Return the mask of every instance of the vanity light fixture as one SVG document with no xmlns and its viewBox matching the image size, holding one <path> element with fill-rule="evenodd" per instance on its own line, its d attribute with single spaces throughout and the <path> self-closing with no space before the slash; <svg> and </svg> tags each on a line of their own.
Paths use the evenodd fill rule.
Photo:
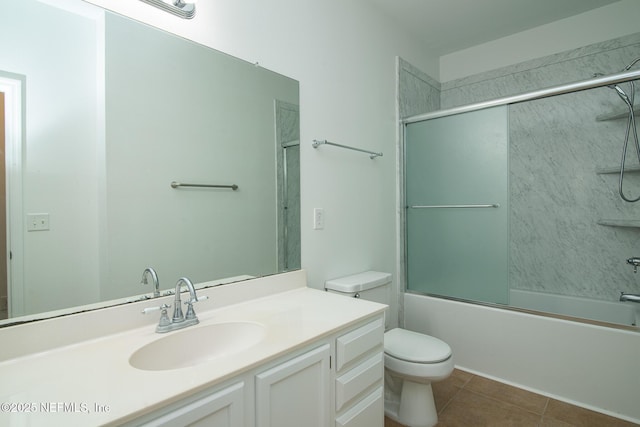
<svg viewBox="0 0 640 427">
<path fill-rule="evenodd" d="M 160 9 L 185 19 L 192 19 L 195 15 L 195 3 L 187 3 L 182 0 L 169 0 L 169 3 L 162 0 L 140 0 L 146 3 L 154 6 Z"/>
</svg>

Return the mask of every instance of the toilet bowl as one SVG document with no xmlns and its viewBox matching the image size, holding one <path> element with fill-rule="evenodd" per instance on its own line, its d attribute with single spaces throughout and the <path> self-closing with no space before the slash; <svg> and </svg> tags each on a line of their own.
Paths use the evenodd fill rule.
<svg viewBox="0 0 640 427">
<path fill-rule="evenodd" d="M 431 386 L 431 382 L 447 378 L 452 372 L 454 367 L 451 349 L 446 343 L 434 337 L 403 329 L 395 328 L 386 332 L 384 338 L 385 388 L 385 414 L 390 418 L 404 425 L 415 427 L 430 427 L 437 424 L 437 414 Z"/>
<path fill-rule="evenodd" d="M 437 414 L 430 382 L 446 379 L 454 369 L 451 349 L 448 344 L 434 337 L 399 328 L 393 328 L 384 333 L 385 397 L 385 415 L 401 424 L 412 427 L 433 427 L 437 422 Z M 381 303 L 391 304 L 391 275 L 387 273 L 368 271 L 363 273 L 335 279 L 325 282 L 325 289 L 330 292 Z M 387 321 L 385 329 L 389 326 Z"/>
</svg>

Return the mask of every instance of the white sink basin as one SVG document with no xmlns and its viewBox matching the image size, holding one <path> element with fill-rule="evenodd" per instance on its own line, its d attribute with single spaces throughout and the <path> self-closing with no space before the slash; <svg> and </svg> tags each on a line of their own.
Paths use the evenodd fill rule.
<svg viewBox="0 0 640 427">
<path fill-rule="evenodd" d="M 249 322 L 230 322 L 188 327 L 182 330 L 171 332 L 166 336 L 158 339 L 142 347 L 133 353 L 129 360 L 130 365 L 137 369 L 153 371 L 179 369 L 193 366 L 210 361 L 221 356 L 227 356 L 249 348 L 261 341 L 265 335 L 265 327 L 259 323 Z"/>
</svg>

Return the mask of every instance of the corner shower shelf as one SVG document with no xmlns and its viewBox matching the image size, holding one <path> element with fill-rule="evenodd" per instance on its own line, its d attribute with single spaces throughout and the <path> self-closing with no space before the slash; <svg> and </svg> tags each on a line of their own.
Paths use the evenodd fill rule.
<svg viewBox="0 0 640 427">
<path fill-rule="evenodd" d="M 615 167 L 611 167 L 597 168 L 596 171 L 597 174 L 619 174 L 620 172 L 620 166 L 613 166 Z M 636 166 L 632 167 L 625 167 L 625 173 L 635 173 L 640 172 L 640 166 Z"/>
<path fill-rule="evenodd" d="M 635 228 L 640 228 L 640 220 L 630 220 L 610 219 L 602 219 L 597 222 L 599 225 L 616 227 Z"/>
<path fill-rule="evenodd" d="M 623 111 L 617 112 L 600 115 L 596 117 L 596 121 L 604 121 L 615 120 L 619 119 L 628 118 L 629 114 L 629 113 L 628 109 Z M 640 114 L 640 108 L 636 107 L 635 109 L 634 107 L 634 114 Z"/>
</svg>

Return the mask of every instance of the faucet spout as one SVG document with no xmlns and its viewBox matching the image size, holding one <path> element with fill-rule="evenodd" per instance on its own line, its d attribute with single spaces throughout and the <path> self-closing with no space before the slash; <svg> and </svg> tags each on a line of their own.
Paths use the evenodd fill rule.
<svg viewBox="0 0 640 427">
<path fill-rule="evenodd" d="M 183 284 L 186 284 L 185 278 L 180 278 L 176 284 L 175 288 L 174 297 L 174 310 L 172 318 L 172 323 L 179 323 L 184 321 L 184 316 L 181 305 L 182 305 L 180 295 Z M 190 282 L 188 278 L 186 280 Z"/>
<path fill-rule="evenodd" d="M 196 291 L 192 281 L 185 277 L 181 277 L 177 282 L 175 287 L 174 308 L 173 316 L 170 321 L 165 310 L 171 306 L 164 304 L 159 307 L 153 307 L 145 309 L 143 313 L 152 311 L 161 310 L 161 318 L 155 332 L 164 333 L 188 327 L 200 323 L 193 308 L 194 303 L 208 299 L 208 296 L 197 297 Z M 182 303 L 180 296 L 183 285 L 187 287 L 189 291 L 190 297 L 189 301 L 184 302 L 188 307 L 186 315 L 183 312 L 181 307 Z"/>
<path fill-rule="evenodd" d="M 190 294 L 191 302 L 193 302 L 197 301 L 197 297 L 195 288 L 193 284 L 190 279 L 184 277 L 180 279 L 179 280 L 179 284 L 180 282 L 184 283 L 187 287 Z"/>
<path fill-rule="evenodd" d="M 186 277 L 181 277 L 176 284 L 174 303 L 173 323 L 179 323 L 188 320 L 198 324 L 198 321 L 193 308 L 193 304 L 201 300 L 207 299 L 205 297 L 198 299 L 195 288 L 191 280 Z M 190 300 L 185 303 L 188 307 L 186 315 L 184 315 L 181 306 L 180 291 L 181 293 L 182 286 L 186 286 L 190 294 Z"/>
<path fill-rule="evenodd" d="M 624 302 L 628 301 L 633 302 L 640 303 L 640 294 L 633 294 L 621 292 L 620 296 L 619 301 Z"/>
<path fill-rule="evenodd" d="M 152 279 L 152 282 L 154 286 L 154 298 L 156 298 L 160 296 L 159 285 L 159 281 L 158 276 L 155 270 L 151 267 L 147 267 L 143 272 L 141 282 L 141 284 L 145 285 L 148 284 L 148 280 L 147 276 L 150 275 Z"/>
</svg>

